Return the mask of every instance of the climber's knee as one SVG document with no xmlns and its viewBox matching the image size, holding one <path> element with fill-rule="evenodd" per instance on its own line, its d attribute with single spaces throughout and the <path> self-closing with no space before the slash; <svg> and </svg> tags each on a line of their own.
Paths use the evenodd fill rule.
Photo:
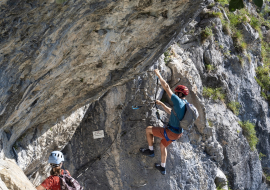
<svg viewBox="0 0 270 190">
<path fill-rule="evenodd" d="M 149 134 L 153 134 L 152 131 L 153 126 L 148 126 L 146 129 L 146 133 Z"/>
</svg>

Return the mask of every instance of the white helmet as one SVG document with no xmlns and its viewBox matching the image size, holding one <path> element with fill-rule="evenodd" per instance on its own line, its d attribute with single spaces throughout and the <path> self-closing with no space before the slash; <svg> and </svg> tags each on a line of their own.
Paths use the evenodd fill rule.
<svg viewBox="0 0 270 190">
<path fill-rule="evenodd" d="M 48 162 L 52 164 L 59 164 L 64 161 L 64 156 L 62 152 L 58 151 L 53 151 L 49 157 L 49 158 Z"/>
</svg>

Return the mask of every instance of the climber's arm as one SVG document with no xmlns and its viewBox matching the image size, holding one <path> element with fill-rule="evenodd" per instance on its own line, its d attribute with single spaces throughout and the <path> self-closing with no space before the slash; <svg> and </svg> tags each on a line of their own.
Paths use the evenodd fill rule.
<svg viewBox="0 0 270 190">
<path fill-rule="evenodd" d="M 170 108 L 167 106 L 162 102 L 158 100 L 156 100 L 156 104 L 161 105 L 165 111 L 166 112 L 169 114 L 171 114 L 171 108 Z"/>
<path fill-rule="evenodd" d="M 158 77 L 163 88 L 165 90 L 171 100 L 171 97 L 173 93 L 169 86 L 166 82 L 162 77 L 160 74 L 158 69 L 155 69 L 155 72 Z"/>
</svg>

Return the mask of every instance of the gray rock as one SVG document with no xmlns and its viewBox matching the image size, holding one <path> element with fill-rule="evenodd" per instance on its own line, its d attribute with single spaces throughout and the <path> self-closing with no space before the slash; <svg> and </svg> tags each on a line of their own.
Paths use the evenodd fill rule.
<svg viewBox="0 0 270 190">
<path fill-rule="evenodd" d="M 242 23 L 241 26 L 242 30 L 244 35 L 243 35 L 245 40 L 248 44 L 252 43 L 259 38 L 259 34 L 256 30 L 251 27 L 249 23 Z"/>
<path fill-rule="evenodd" d="M 244 35 L 249 44 L 248 52 L 252 58 L 250 64 L 240 65 L 231 37 L 223 33 L 220 20 L 216 18 L 206 18 L 208 10 L 204 10 L 196 20 L 188 24 L 202 6 L 199 1 L 155 2 L 149 1 L 127 2 L 107 2 L 92 4 L 93 2 L 68 1 L 65 5 L 31 3 L 1 1 L 0 5 L 3 12 L 0 17 L 5 19 L 2 24 L 9 34 L 1 33 L 1 44 L 0 59 L 1 63 L 0 108 L 1 126 L 0 157 L 14 157 L 34 185 L 38 185 L 48 176 L 49 166 L 47 161 L 50 151 L 57 149 L 65 153 L 65 166 L 78 181 L 87 189 L 204 189 L 214 190 L 218 187 L 245 190 L 270 189 L 263 177 L 263 168 L 270 168 L 269 163 L 270 154 L 269 135 L 270 128 L 269 105 L 260 95 L 260 87 L 254 78 L 256 66 L 264 64 L 258 60 L 261 45 L 256 31 L 247 24 L 243 25 Z M 156 156 L 152 159 L 139 154 L 139 147 L 148 147 L 144 131 L 147 126 L 163 126 L 162 122 L 156 118 L 154 100 L 161 99 L 169 106 L 173 105 L 160 86 L 156 84 L 156 78 L 153 72 L 154 68 L 158 68 L 173 90 L 179 84 L 185 85 L 191 90 L 186 99 L 198 109 L 200 116 L 190 130 L 184 132 L 183 137 L 168 147 L 167 175 L 163 176 L 154 168 L 154 162 L 160 163 L 159 139 L 155 138 L 154 148 Z M 238 121 L 249 121 L 254 123 L 259 142 L 256 150 L 252 151 Z M 215 88 L 221 88 L 226 95 L 225 100 L 215 100 L 203 96 L 204 86 Z M 213 25 L 217 26 L 213 30 L 214 35 L 203 43 L 197 40 L 202 28 Z M 240 103 L 239 115 L 235 115 L 228 107 L 229 101 L 236 101 Z M 162 52 L 168 48 L 169 42 L 173 44 L 170 48 L 170 62 L 165 64 Z M 104 138 L 95 139 L 92 132 L 104 130 Z M 215 70 L 206 72 L 205 64 L 211 64 L 216 66 Z M 167 122 L 169 114 L 160 109 L 161 118 Z M 10 10 L 21 13 L 20 19 L 11 14 Z M 267 155 L 260 161 L 259 152 Z M 180 47 L 171 40 L 176 37 Z M 164 9 L 165 5 L 170 6 L 170 12 Z M 249 9 L 254 9 L 250 3 L 246 2 Z M 131 106 L 142 106 L 135 111 Z M 50 20 L 44 24 L 40 20 Z M 178 35 L 180 28 L 185 29 Z M 213 10 L 220 11 L 215 6 Z M 0 179 L 0 186 L 4 186 Z M 13 32 L 18 27 L 17 33 Z M 22 36 L 21 30 L 25 31 Z"/>
<path fill-rule="evenodd" d="M 21 1 L 1 1 L 1 12 L 0 19 L 2 19 L 0 39 L 0 79 L 1 83 L 0 88 L 0 111 L 1 115 L 0 124 L 1 137 L 0 144 L 0 157 L 16 157 L 16 153 L 12 152 L 12 147 L 18 139 L 30 130 L 34 131 L 38 128 L 47 131 L 58 122 L 68 117 L 78 109 L 96 100 L 114 86 L 122 85 L 143 72 L 165 51 L 170 42 L 193 18 L 197 16 L 204 5 L 204 0 L 187 1 L 155 2 L 146 0 L 130 1 L 80 1 L 70 0 L 62 5 L 58 5 L 53 1 L 46 2 L 42 1 L 29 2 Z"/>
<path fill-rule="evenodd" d="M 203 57 L 206 64 L 212 65 L 216 67 L 220 65 L 222 62 L 222 58 L 219 51 L 214 50 L 216 49 L 212 49 L 210 50 L 206 50 L 204 53 L 204 57 Z"/>
</svg>

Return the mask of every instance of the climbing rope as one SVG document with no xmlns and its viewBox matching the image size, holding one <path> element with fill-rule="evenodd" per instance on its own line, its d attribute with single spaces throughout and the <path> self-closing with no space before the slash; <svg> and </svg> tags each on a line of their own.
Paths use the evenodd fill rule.
<svg viewBox="0 0 270 190">
<path fill-rule="evenodd" d="M 101 160 L 104 156 L 104 155 L 108 153 L 108 152 L 112 147 L 115 142 L 117 142 L 117 138 L 120 134 L 121 129 L 120 131 L 121 126 L 120 121 L 121 123 L 122 119 L 120 111 L 118 111 L 118 116 L 114 121 L 118 122 L 118 127 L 117 132 L 114 138 L 114 139 L 110 145 L 101 153 L 96 157 L 92 159 L 88 162 L 81 166 L 80 167 L 80 168 L 76 173 L 74 178 L 77 179 L 84 175 L 88 169 L 92 167 L 92 166 L 96 161 Z M 119 121 L 116 120 L 119 118 Z"/>
<path fill-rule="evenodd" d="M 158 83 L 159 79 L 160 78 L 156 77 L 157 81 L 156 83 L 156 87 L 155 100 L 154 99 L 155 103 L 154 105 L 156 108 L 156 117 L 164 124 L 166 123 L 161 119 L 158 107 L 156 103 L 157 97 L 156 99 L 158 90 Z"/>
<path fill-rule="evenodd" d="M 141 81 L 139 76 L 138 81 L 137 90 L 135 91 L 134 100 L 136 100 L 137 94 L 139 90 L 140 92 Z M 132 104 L 132 109 L 136 110 L 142 107 L 143 106 L 133 105 Z"/>
<path fill-rule="evenodd" d="M 156 110 L 156 117 L 164 124 L 166 123 L 161 119 L 158 106 L 157 106 L 156 102 L 157 98 L 158 88 L 159 79 L 156 75 L 156 90 L 155 95 L 154 104 L 152 108 L 154 108 L 155 106 Z M 135 91 L 134 100 L 136 100 L 137 94 L 140 90 L 141 85 L 141 81 L 139 81 L 137 86 L 137 90 Z M 139 109 L 144 106 L 141 106 L 143 105 L 137 106 L 139 105 L 132 105 L 132 109 L 135 110 Z"/>
<path fill-rule="evenodd" d="M 142 104 L 140 105 L 133 104 L 132 106 L 131 106 L 133 110 L 136 110 L 142 108 L 143 106 L 147 106 L 144 104 L 150 105 L 148 104 L 153 104 L 152 100 L 151 102 L 145 100 L 141 100 Z M 141 87 L 141 83 L 142 79 L 139 77 L 138 81 L 138 85 L 136 85 L 136 86 L 135 90 L 136 89 L 133 100 L 135 102 L 137 99 L 137 95 L 139 91 L 140 93 L 140 89 L 144 89 L 142 88 Z M 149 97 L 147 94 L 145 95 Z"/>
</svg>

